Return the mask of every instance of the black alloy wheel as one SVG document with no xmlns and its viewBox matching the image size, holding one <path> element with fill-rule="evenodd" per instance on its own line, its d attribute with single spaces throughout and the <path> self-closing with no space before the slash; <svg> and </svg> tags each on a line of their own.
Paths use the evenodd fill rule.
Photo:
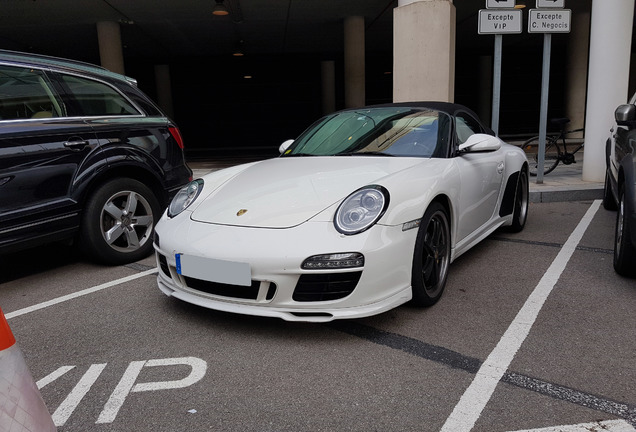
<svg viewBox="0 0 636 432">
<path fill-rule="evenodd" d="M 413 303 L 419 306 L 430 306 L 436 303 L 442 295 L 446 283 L 450 261 L 450 228 L 448 212 L 440 203 L 434 202 L 429 207 L 422 218 L 416 241 L 412 269 L 412 285 Z"/>
</svg>

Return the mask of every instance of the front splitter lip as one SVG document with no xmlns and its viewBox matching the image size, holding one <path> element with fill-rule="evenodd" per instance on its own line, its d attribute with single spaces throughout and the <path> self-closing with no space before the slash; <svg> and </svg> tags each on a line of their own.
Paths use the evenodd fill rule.
<svg viewBox="0 0 636 432">
<path fill-rule="evenodd" d="M 377 226 L 356 236 L 345 236 L 336 232 L 331 222 L 308 222 L 297 227 L 277 230 L 213 225 L 194 222 L 187 217 L 177 218 L 168 224 L 162 222 L 156 227 L 159 243 L 155 243 L 159 273 L 158 284 L 164 293 L 187 302 L 217 310 L 250 315 L 276 317 L 291 321 L 306 321 L 323 322 L 335 319 L 357 318 L 379 314 L 411 300 L 412 256 L 417 230 L 403 231 L 401 226 Z M 189 286 L 177 269 L 176 255 L 191 256 L 218 261 L 250 264 L 251 280 L 261 282 L 256 297 L 248 299 L 208 293 Z M 302 274 L 346 273 L 363 272 L 354 290 L 344 297 L 332 300 L 294 301 L 294 292 Z M 303 269 L 301 263 L 310 256 L 331 253 L 359 252 L 365 256 L 364 267 L 357 268 L 314 270 Z M 197 277 L 202 280 L 220 283 L 224 281 Z M 271 285 L 275 285 L 275 294 L 269 298 Z"/>
<path fill-rule="evenodd" d="M 406 288 L 399 292 L 377 303 L 362 306 L 343 308 L 323 308 L 317 309 L 301 308 L 291 308 L 251 305 L 242 304 L 225 301 L 219 301 L 172 288 L 163 278 L 160 273 L 157 278 L 158 285 L 161 291 L 168 296 L 199 306 L 218 311 L 254 316 L 277 318 L 294 322 L 328 322 L 338 319 L 351 319 L 372 316 L 388 311 L 411 300 L 412 296 L 411 286 Z"/>
</svg>

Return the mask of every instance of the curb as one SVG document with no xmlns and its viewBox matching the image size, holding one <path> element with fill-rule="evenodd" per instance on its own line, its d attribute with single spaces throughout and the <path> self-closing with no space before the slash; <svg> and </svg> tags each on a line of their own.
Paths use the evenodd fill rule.
<svg viewBox="0 0 636 432">
<path fill-rule="evenodd" d="M 577 189 L 576 187 L 566 188 L 560 188 L 546 191 L 534 190 L 530 190 L 529 197 L 529 202 L 534 203 L 565 202 L 572 201 L 581 201 L 601 199 L 603 198 L 603 188 L 602 187 L 585 188 Z"/>
<path fill-rule="evenodd" d="M 23 356 L 18 346 L 4 315 L 0 308 L 0 431 L 23 432 L 44 432 L 57 431 L 52 418 L 29 371 Z"/>
</svg>

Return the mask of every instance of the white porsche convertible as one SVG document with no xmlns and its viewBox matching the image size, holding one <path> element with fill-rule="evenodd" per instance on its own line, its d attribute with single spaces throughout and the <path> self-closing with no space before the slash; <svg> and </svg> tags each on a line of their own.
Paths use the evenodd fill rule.
<svg viewBox="0 0 636 432">
<path fill-rule="evenodd" d="M 515 232 L 524 229 L 528 210 L 528 164 L 523 151 L 500 140 L 468 108 L 456 104 L 421 102 L 383 105 L 341 111 L 320 119 L 296 139 L 282 143 L 280 157 L 213 172 L 190 183 L 178 193 L 156 227 L 155 244 L 159 287 L 166 295 L 211 309 L 237 313 L 281 318 L 286 320 L 319 322 L 376 315 L 409 301 L 422 306 L 433 305 L 442 296 L 451 262 L 501 226 Z"/>
</svg>

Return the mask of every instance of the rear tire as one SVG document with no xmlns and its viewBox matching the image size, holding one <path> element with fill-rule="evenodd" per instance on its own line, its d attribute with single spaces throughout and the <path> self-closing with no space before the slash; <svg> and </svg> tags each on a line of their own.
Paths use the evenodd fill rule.
<svg viewBox="0 0 636 432">
<path fill-rule="evenodd" d="M 96 189 L 88 198 L 82 219 L 79 241 L 80 247 L 83 251 L 98 261 L 107 264 L 122 264 L 137 261 L 149 255 L 152 251 L 152 241 L 154 229 L 160 215 L 161 209 L 158 200 L 150 189 L 138 181 L 127 178 L 120 178 L 105 183 Z"/>
<path fill-rule="evenodd" d="M 442 295 L 446 282 L 450 260 L 450 226 L 447 211 L 440 203 L 434 202 L 429 207 L 422 218 L 416 241 L 412 267 L 412 303 L 419 306 L 430 306 L 436 303 Z"/>
<path fill-rule="evenodd" d="M 529 184 L 528 173 L 526 169 L 523 167 L 519 174 L 515 195 L 514 207 L 512 223 L 508 228 L 508 232 L 519 232 L 523 230 L 527 219 L 529 202 Z"/>
<path fill-rule="evenodd" d="M 529 163 L 529 174 L 532 176 L 536 176 L 538 172 L 539 141 L 539 137 L 537 136 L 530 139 L 523 144 L 521 148 L 525 153 Z M 546 137 L 546 145 L 544 163 L 544 174 L 548 174 L 555 169 L 559 162 L 560 149 L 554 140 L 550 139 L 550 137 Z"/>
<path fill-rule="evenodd" d="M 636 276 L 636 251 L 631 241 L 631 228 L 628 222 L 628 217 L 625 211 L 624 193 L 620 190 L 616 224 L 615 228 L 614 259 L 613 263 L 615 271 L 622 276 L 631 277 Z"/>
</svg>

